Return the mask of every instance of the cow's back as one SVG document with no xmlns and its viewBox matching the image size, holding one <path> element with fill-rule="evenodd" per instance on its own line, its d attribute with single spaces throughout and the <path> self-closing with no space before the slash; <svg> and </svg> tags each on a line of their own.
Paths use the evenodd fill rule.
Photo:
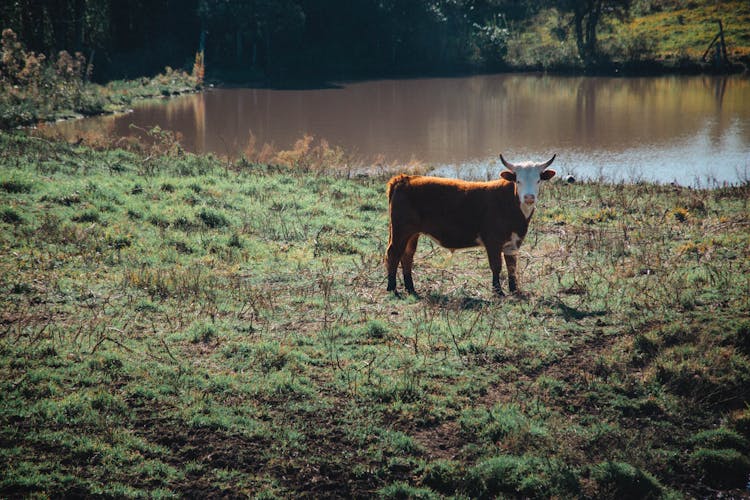
<svg viewBox="0 0 750 500">
<path fill-rule="evenodd" d="M 513 185 L 503 180 L 488 182 L 472 182 L 460 180 L 426 176 L 411 176 L 402 174 L 392 178 L 388 183 L 388 195 L 392 210 L 395 204 L 398 209 L 410 208 L 424 217 L 475 218 L 480 216 L 489 209 L 495 208 L 499 205 L 505 205 L 502 200 L 506 198 L 511 205 L 513 201 Z"/>
</svg>

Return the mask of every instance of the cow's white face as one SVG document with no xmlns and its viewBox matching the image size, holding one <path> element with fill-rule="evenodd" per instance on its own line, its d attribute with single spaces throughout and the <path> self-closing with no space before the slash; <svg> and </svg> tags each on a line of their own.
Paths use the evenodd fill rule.
<svg viewBox="0 0 750 500">
<path fill-rule="evenodd" d="M 557 173 L 547 167 L 554 161 L 556 155 L 552 157 L 549 161 L 542 163 L 525 162 L 518 164 L 512 164 L 506 161 L 501 155 L 501 161 L 508 170 L 501 172 L 501 177 L 516 184 L 516 191 L 522 211 L 527 219 L 531 216 L 535 208 L 541 181 L 550 179 Z"/>
</svg>

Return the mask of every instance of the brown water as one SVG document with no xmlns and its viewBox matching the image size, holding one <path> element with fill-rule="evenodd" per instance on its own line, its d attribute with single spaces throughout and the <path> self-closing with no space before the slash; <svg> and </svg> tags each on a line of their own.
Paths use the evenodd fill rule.
<svg viewBox="0 0 750 500">
<path fill-rule="evenodd" d="M 384 80 L 340 84 L 331 89 L 287 90 L 240 88 L 217 89 L 164 101 L 138 105 L 132 113 L 62 123 L 57 126 L 72 139 L 84 129 L 105 130 L 118 136 L 135 134 L 130 123 L 144 129 L 155 125 L 179 132 L 187 150 L 235 156 L 244 150 L 252 133 L 257 144 L 271 143 L 278 149 L 287 149 L 306 133 L 354 154 L 363 162 L 405 163 L 414 158 L 437 169 L 438 174 L 471 177 L 494 176 L 499 168 L 494 158 L 501 152 L 510 160 L 545 159 L 557 152 L 557 170 L 583 177 L 604 177 L 612 179 L 674 181 L 686 184 L 744 181 L 750 176 L 750 80 L 737 77 L 680 77 L 622 78 L 568 77 L 512 74 L 430 79 Z"/>
</svg>

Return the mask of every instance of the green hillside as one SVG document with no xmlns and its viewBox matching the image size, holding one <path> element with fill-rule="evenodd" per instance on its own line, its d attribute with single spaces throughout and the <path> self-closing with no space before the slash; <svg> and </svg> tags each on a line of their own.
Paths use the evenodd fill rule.
<svg viewBox="0 0 750 500">
<path fill-rule="evenodd" d="M 686 57 L 699 59 L 704 53 L 710 42 L 718 31 L 718 20 L 722 21 L 729 58 L 740 58 L 750 56 L 750 3 L 743 1 L 705 1 L 651 3 L 655 4 L 640 16 L 635 17 L 621 28 L 634 37 L 645 37 L 656 56 L 662 59 L 671 59 Z"/>
<path fill-rule="evenodd" d="M 605 16 L 598 26 L 598 46 L 603 62 L 599 71 L 611 71 L 616 67 L 632 73 L 670 71 L 710 71 L 713 52 L 703 61 L 702 56 L 719 30 L 717 19 L 723 22 L 728 57 L 733 64 L 747 65 L 750 57 L 750 4 L 743 1 L 651 1 L 633 2 L 628 16 Z M 572 25 L 572 15 L 553 8 L 542 10 L 532 18 L 519 25 L 511 25 L 511 37 L 508 43 L 508 61 L 511 66 L 569 71 L 582 69 Z"/>
</svg>

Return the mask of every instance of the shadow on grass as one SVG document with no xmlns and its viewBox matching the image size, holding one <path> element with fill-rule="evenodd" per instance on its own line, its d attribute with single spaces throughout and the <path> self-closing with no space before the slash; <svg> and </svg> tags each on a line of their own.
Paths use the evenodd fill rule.
<svg viewBox="0 0 750 500">
<path fill-rule="evenodd" d="M 576 320 L 580 320 L 588 318 L 599 317 L 605 316 L 609 313 L 605 310 L 587 311 L 569 306 L 563 302 L 558 297 L 550 301 L 552 306 L 558 308 L 566 321 Z"/>
<path fill-rule="evenodd" d="M 497 301 L 490 301 L 473 297 L 463 296 L 464 297 L 451 296 L 435 292 L 431 292 L 423 298 L 424 301 L 433 306 L 454 310 L 458 310 L 469 311 L 481 309 L 497 304 Z"/>
</svg>

